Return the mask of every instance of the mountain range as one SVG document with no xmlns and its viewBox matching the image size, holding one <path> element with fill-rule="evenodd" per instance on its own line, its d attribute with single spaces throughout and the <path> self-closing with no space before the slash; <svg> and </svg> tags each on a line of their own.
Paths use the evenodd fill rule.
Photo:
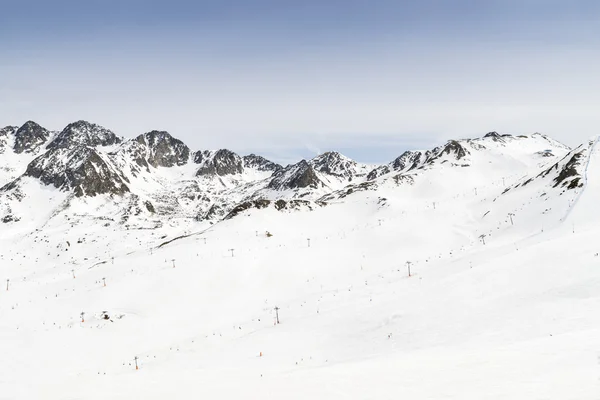
<svg viewBox="0 0 600 400">
<path fill-rule="evenodd" d="M 194 151 L 166 131 L 151 131 L 130 139 L 124 139 L 102 126 L 85 121 L 73 122 L 60 131 L 50 131 L 31 120 L 20 126 L 7 126 L 0 131 L 0 220 L 5 223 L 28 221 L 39 227 L 54 218 L 93 203 L 96 216 L 111 215 L 111 222 L 128 227 L 157 227 L 172 218 L 214 222 L 236 215 L 242 210 L 252 208 L 275 207 L 279 210 L 321 207 L 359 191 L 376 191 L 383 186 L 413 185 L 416 180 L 426 180 L 448 168 L 460 170 L 464 178 L 475 185 L 502 178 L 508 191 L 536 180 L 551 180 L 555 190 L 577 189 L 580 185 L 581 171 L 578 167 L 586 150 L 584 146 L 572 149 L 544 135 L 539 134 L 515 136 L 491 132 L 477 139 L 450 140 L 445 144 L 428 150 L 404 152 L 386 165 L 368 165 L 359 163 L 333 151 L 291 165 L 283 166 L 254 154 L 241 156 L 227 149 Z M 484 163 L 493 163 L 495 168 L 481 177 Z M 514 180 L 505 181 L 508 170 Z"/>
</svg>

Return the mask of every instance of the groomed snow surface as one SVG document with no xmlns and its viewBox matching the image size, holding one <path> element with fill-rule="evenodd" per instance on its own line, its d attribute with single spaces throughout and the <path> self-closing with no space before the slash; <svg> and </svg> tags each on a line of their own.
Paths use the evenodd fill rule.
<svg viewBox="0 0 600 400">
<path fill-rule="evenodd" d="M 365 191 L 313 211 L 279 212 L 272 208 L 248 210 L 230 220 L 217 223 L 174 223 L 155 230 L 120 230 L 97 223 L 79 223 L 59 217 L 36 231 L 0 234 L 0 356 L 0 399 L 157 399 L 176 398 L 263 399 L 599 399 L 600 390 L 600 227 L 597 209 L 600 198 L 600 148 L 591 151 L 584 188 L 540 196 L 538 186 L 525 186 L 504 194 L 498 175 L 486 185 L 460 181 L 460 167 L 407 187 L 384 185 L 376 191 Z M 187 231 L 193 234 L 160 246 Z M 281 323 L 276 324 L 275 306 Z"/>
</svg>

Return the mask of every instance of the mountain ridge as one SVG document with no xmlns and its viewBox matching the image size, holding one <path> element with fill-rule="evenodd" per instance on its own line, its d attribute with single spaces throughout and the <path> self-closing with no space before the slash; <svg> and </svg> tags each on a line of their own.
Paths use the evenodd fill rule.
<svg viewBox="0 0 600 400">
<path fill-rule="evenodd" d="M 566 154 L 570 148 L 541 134 L 515 136 L 490 132 L 480 138 L 451 140 L 433 149 L 406 151 L 387 164 L 377 165 L 361 164 L 335 151 L 328 151 L 310 159 L 283 166 L 255 154 L 241 156 L 228 149 L 195 151 L 166 131 L 150 131 L 127 140 L 99 125 L 80 120 L 67 125 L 61 132 L 52 132 L 31 121 L 20 127 L 8 126 L 0 130 L 0 157 L 7 158 L 6 176 L 4 184 L 0 188 L 0 216 L 13 222 L 24 218 L 14 214 L 16 200 L 27 203 L 28 190 L 18 189 L 19 196 L 9 196 L 29 177 L 43 185 L 50 185 L 66 195 L 70 193 L 86 202 L 89 197 L 105 196 L 102 207 L 117 208 L 121 220 L 130 223 L 138 218 L 143 225 L 164 217 L 190 218 L 199 221 L 217 221 L 227 216 L 240 204 L 260 205 L 262 200 L 287 202 L 300 199 L 321 206 L 332 200 L 339 200 L 355 192 L 379 190 L 380 186 L 410 184 L 439 170 L 476 166 L 468 173 L 474 173 L 486 161 L 497 160 L 501 163 L 527 171 L 537 164 L 551 164 L 553 158 Z M 74 200 L 65 200 L 67 204 L 65 210 L 72 206 Z"/>
</svg>

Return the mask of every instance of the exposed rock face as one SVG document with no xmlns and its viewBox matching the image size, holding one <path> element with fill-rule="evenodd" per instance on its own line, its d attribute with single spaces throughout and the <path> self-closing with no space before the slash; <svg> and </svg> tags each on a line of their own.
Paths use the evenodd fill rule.
<svg viewBox="0 0 600 400">
<path fill-rule="evenodd" d="M 50 150 L 33 160 L 28 166 L 24 175 L 36 178 L 46 185 L 51 185 L 65 191 L 72 190 L 76 196 L 94 196 L 100 194 L 112 194 L 121 195 L 129 190 L 124 178 L 120 175 L 108 161 L 101 157 L 97 151 L 88 147 L 77 146 L 72 149 L 60 149 Z"/>
<path fill-rule="evenodd" d="M 98 125 L 90 123 L 86 121 L 77 121 L 66 126 L 47 147 L 48 150 L 71 148 L 78 145 L 91 147 L 115 145 L 123 141 L 111 131 Z"/>
<path fill-rule="evenodd" d="M 272 204 L 270 200 L 259 199 L 259 200 L 250 201 L 239 204 L 232 209 L 223 219 L 225 220 L 230 219 L 236 216 L 242 212 L 246 210 L 254 208 L 259 209 L 265 208 Z"/>
<path fill-rule="evenodd" d="M 29 163 L 24 175 L 38 179 L 46 185 L 51 185 L 64 191 L 72 191 L 77 196 L 94 196 L 100 194 L 115 194 L 120 195 L 129 191 L 126 180 L 118 169 L 113 165 L 108 157 L 96 149 L 99 147 L 113 145 L 122 141 L 114 133 L 97 125 L 83 121 L 79 121 L 69 125 L 61 132 L 48 145 L 45 152 Z M 48 131 L 40 131 L 38 124 L 28 123 L 24 137 L 32 137 L 37 138 L 37 143 L 41 143 L 42 137 L 48 138 Z M 17 133 L 17 138 L 22 128 Z"/>
<path fill-rule="evenodd" d="M 391 166 L 385 165 L 378 167 L 373 170 L 368 174 L 366 180 L 371 181 L 381 176 L 389 173 L 392 171 L 390 167 Z"/>
<path fill-rule="evenodd" d="M 263 209 L 272 206 L 278 211 L 289 210 L 298 210 L 304 208 L 312 211 L 315 205 L 321 207 L 327 205 L 325 202 L 319 201 L 313 203 L 309 201 L 295 199 L 287 201 L 280 199 L 274 202 L 264 199 L 258 199 L 241 203 L 235 206 L 228 214 L 223 217 L 224 221 L 237 216 L 243 212 L 252 209 Z"/>
<path fill-rule="evenodd" d="M 235 153 L 225 149 L 222 149 L 215 152 L 210 151 L 198 152 L 194 155 L 194 162 L 201 165 L 200 166 L 196 173 L 196 176 L 216 175 L 221 176 L 239 174 L 243 173 L 243 161 L 241 157 Z"/>
<path fill-rule="evenodd" d="M 370 172 L 367 176 L 367 180 L 370 181 L 393 171 L 402 172 L 407 172 L 420 167 L 430 158 L 431 154 L 429 151 L 424 152 L 420 151 L 406 151 L 389 164 L 381 166 Z"/>
<path fill-rule="evenodd" d="M 310 164 L 313 169 L 320 172 L 342 178 L 345 178 L 351 181 L 355 176 L 354 172 L 357 165 L 356 162 L 343 156 L 337 152 L 326 152 L 310 160 Z"/>
<path fill-rule="evenodd" d="M 274 172 L 284 168 L 280 165 L 272 162 L 264 158 L 264 157 L 253 154 L 249 155 L 243 157 L 244 167 L 256 169 L 260 171 L 267 171 Z"/>
<path fill-rule="evenodd" d="M 1 129 L 0 130 L 0 154 L 4 153 L 6 149 L 9 145 L 10 139 L 11 141 L 14 136 L 15 132 L 17 131 L 18 127 L 12 126 L 7 126 Z"/>
<path fill-rule="evenodd" d="M 50 135 L 49 131 L 32 121 L 28 121 L 15 132 L 14 152 L 18 154 L 23 153 L 35 153 L 48 139 Z"/>
<path fill-rule="evenodd" d="M 415 152 L 407 151 L 393 161 L 392 166 L 394 170 L 411 170 L 420 166 L 423 159 L 429 158 L 429 152 L 424 153 L 420 151 Z"/>
<path fill-rule="evenodd" d="M 504 138 L 496 132 L 494 131 L 492 132 L 490 132 L 485 135 L 484 134 L 484 138 L 490 139 L 496 142 L 505 142 Z"/>
<path fill-rule="evenodd" d="M 200 221 L 205 220 L 209 220 L 213 219 L 220 218 L 226 213 L 226 209 L 223 204 L 215 203 L 211 205 L 211 206 L 206 213 L 197 215 L 196 219 Z"/>
<path fill-rule="evenodd" d="M 267 187 L 274 190 L 280 190 L 304 188 L 310 187 L 311 188 L 317 188 L 323 186 L 323 184 L 319 179 L 314 170 L 307 161 L 303 160 L 296 164 L 288 166 L 274 173 L 273 178 Z"/>
<path fill-rule="evenodd" d="M 545 151 L 541 151 L 534 153 L 537 155 L 541 157 L 546 158 L 554 157 L 554 155 L 551 150 L 547 150 Z"/>
<path fill-rule="evenodd" d="M 460 142 L 451 139 L 445 146 L 436 148 L 430 151 L 407 151 L 393 161 L 392 163 L 378 167 L 368 174 L 366 179 L 370 181 L 391 172 L 408 172 L 432 164 L 444 156 L 449 155 L 456 160 L 460 160 L 470 154 L 468 150 L 463 147 Z"/>
<path fill-rule="evenodd" d="M 189 148 L 181 141 L 172 137 L 168 132 L 162 131 L 151 131 L 137 137 L 129 150 L 132 158 L 138 165 L 148 168 L 148 164 L 154 167 L 167 167 L 180 166 L 185 164 L 189 161 L 190 152 Z"/>
<path fill-rule="evenodd" d="M 584 152 L 589 151 L 592 145 L 590 142 L 590 148 L 578 148 L 571 152 L 564 158 L 543 172 L 538 175 L 538 178 L 556 175 L 552 180 L 554 189 L 558 187 L 569 189 L 575 189 L 583 186 L 583 171 L 585 167 L 583 166 Z"/>
<path fill-rule="evenodd" d="M 444 155 L 442 154 L 452 155 L 458 160 L 465 157 L 469 153 L 458 141 L 454 140 L 450 140 L 444 147 L 438 156 Z"/>
<path fill-rule="evenodd" d="M 14 126 L 7 126 L 5 127 L 0 129 L 0 138 L 6 138 L 10 136 L 15 134 L 18 129 L 18 127 Z"/>
</svg>

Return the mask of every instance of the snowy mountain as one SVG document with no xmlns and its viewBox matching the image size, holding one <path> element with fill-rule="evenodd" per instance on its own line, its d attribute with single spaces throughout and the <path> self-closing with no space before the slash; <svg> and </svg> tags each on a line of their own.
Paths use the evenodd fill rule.
<svg viewBox="0 0 600 400">
<path fill-rule="evenodd" d="M 315 200 L 327 191 L 364 178 L 369 170 L 369 166 L 361 165 L 337 153 L 330 152 L 285 168 L 262 157 L 253 154 L 241 157 L 228 149 L 192 151 L 182 142 L 163 131 L 152 131 L 125 141 L 107 128 L 81 120 L 70 124 L 61 131 L 52 135 L 36 123 L 29 121 L 20 128 L 6 127 L 1 132 L 3 155 L 6 160 L 0 197 L 5 215 L 10 222 L 21 221 L 25 216 L 13 215 L 15 209 L 29 210 L 27 203 L 36 201 L 22 187 L 27 178 L 37 179 L 42 185 L 36 191 L 49 185 L 80 198 L 85 205 L 89 197 L 100 195 L 107 196 L 98 210 L 102 214 L 102 208 L 118 208 L 120 222 L 157 225 L 156 218 L 181 218 L 217 220 L 224 217 L 238 204 L 263 198 L 285 198 L 308 197 Z M 68 211 L 73 199 L 69 199 L 67 205 L 62 201 L 54 205 L 60 212 L 50 213 L 54 217 Z M 30 157 L 20 157 L 18 162 L 8 157 L 19 155 L 26 152 Z M 32 220 L 36 217 L 28 212 L 26 219 Z"/>
<path fill-rule="evenodd" d="M 221 398 L 436 399 L 596 399 L 600 340 L 600 261 L 597 238 L 600 233 L 597 206 L 600 195 L 600 151 L 596 137 L 573 150 L 541 134 L 518 136 L 490 133 L 475 139 L 454 139 L 431 149 L 407 151 L 383 166 L 363 165 L 332 151 L 283 167 L 256 155 L 241 156 L 229 150 L 193 150 L 163 130 L 124 140 L 106 128 L 80 121 L 54 133 L 32 123 L 0 129 L 0 277 L 6 286 L 0 293 L 0 385 L 5 398 L 161 399 L 168 396 Z"/>
<path fill-rule="evenodd" d="M 541 164 L 565 153 L 569 148 L 542 135 L 522 136 L 500 135 L 493 131 L 480 139 L 451 140 L 446 145 L 423 151 L 407 151 L 388 164 L 377 166 L 361 164 L 336 152 L 327 152 L 310 159 L 283 167 L 257 155 L 241 156 L 227 149 L 194 151 L 165 131 L 151 131 L 129 140 L 124 140 L 108 129 L 85 121 L 76 121 L 54 135 L 31 120 L 20 128 L 9 126 L 0 131 L 0 143 L 7 166 L 3 170 L 3 186 L 0 193 L 0 216 L 13 223 L 26 219 L 39 224 L 48 223 L 27 211 L 34 206 L 36 196 L 23 189 L 24 182 L 31 186 L 30 177 L 41 183 L 34 191 L 45 190 L 43 185 L 52 186 L 81 200 L 75 205 L 71 196 L 48 206 L 56 208 L 49 214 L 54 218 L 69 211 L 71 206 L 85 208 L 91 197 L 104 196 L 94 210 L 100 215 L 108 211 L 120 215 L 115 220 L 127 226 L 160 226 L 165 218 L 183 218 L 197 221 L 208 220 L 215 222 L 227 216 L 239 205 L 257 205 L 263 200 L 275 201 L 304 200 L 309 208 L 342 198 L 356 191 L 375 190 L 390 180 L 397 185 L 403 183 L 413 184 L 421 176 L 430 177 L 433 170 L 472 167 L 470 171 L 459 172 L 468 180 L 480 174 L 483 163 L 495 161 L 496 180 L 510 170 L 513 175 L 528 172 L 532 164 Z M 15 215 L 17 209 L 22 209 L 26 215 Z M 487 173 L 482 182 L 491 177 Z"/>
</svg>

